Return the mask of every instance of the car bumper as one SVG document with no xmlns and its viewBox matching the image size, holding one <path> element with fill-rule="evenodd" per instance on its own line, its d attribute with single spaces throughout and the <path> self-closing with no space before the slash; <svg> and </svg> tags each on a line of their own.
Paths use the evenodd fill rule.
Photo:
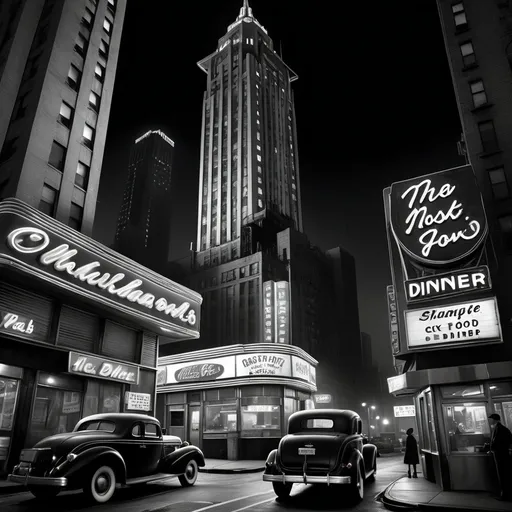
<svg viewBox="0 0 512 512">
<path fill-rule="evenodd" d="M 322 484 L 351 484 L 351 476 L 333 476 L 325 475 L 327 476 L 295 475 L 281 475 L 263 474 L 263 481 L 275 482 L 290 483 Z"/>
<path fill-rule="evenodd" d="M 62 488 L 66 487 L 68 483 L 67 478 L 63 477 L 56 478 L 46 477 L 39 477 L 27 475 L 9 474 L 7 479 L 12 482 L 28 486 L 33 486 L 58 488 Z"/>
</svg>

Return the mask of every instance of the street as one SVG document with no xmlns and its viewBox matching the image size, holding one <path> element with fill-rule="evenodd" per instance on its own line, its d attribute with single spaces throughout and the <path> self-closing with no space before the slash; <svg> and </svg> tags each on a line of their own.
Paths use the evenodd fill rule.
<svg viewBox="0 0 512 512">
<path fill-rule="evenodd" d="M 339 488 L 298 484 L 294 485 L 290 501 L 283 503 L 277 500 L 270 483 L 263 482 L 261 473 L 223 475 L 200 473 L 197 482 L 192 488 L 182 488 L 177 479 L 165 481 L 136 488 L 119 489 L 114 497 L 108 504 L 91 506 L 85 501 L 82 492 L 66 492 L 49 502 L 43 504 L 27 492 L 0 497 L 0 509 L 4 512 L 28 512 L 45 509 L 59 512 L 92 509 L 99 511 L 119 512 L 268 512 L 288 510 L 299 511 L 321 510 L 325 511 L 338 510 L 346 508 L 363 512 L 384 509 L 383 505 L 375 501 L 376 496 L 386 488 L 391 482 L 404 475 L 403 454 L 397 453 L 389 455 L 385 454 L 378 459 L 378 470 L 375 482 L 365 484 L 365 499 L 355 507 L 345 503 L 343 493 Z"/>
</svg>

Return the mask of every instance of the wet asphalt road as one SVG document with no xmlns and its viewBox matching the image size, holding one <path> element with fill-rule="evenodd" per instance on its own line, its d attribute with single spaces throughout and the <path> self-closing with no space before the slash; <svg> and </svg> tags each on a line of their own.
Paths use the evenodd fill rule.
<svg viewBox="0 0 512 512">
<path fill-rule="evenodd" d="M 348 510 L 362 512 L 384 510 L 384 506 L 374 499 L 392 482 L 405 474 L 405 467 L 402 462 L 404 454 L 396 453 L 391 455 L 383 455 L 378 459 L 378 470 L 375 482 L 365 484 L 365 498 L 361 503 L 354 505 L 347 502 L 341 489 L 334 486 L 329 487 L 295 484 L 290 499 L 284 503 L 276 499 L 271 483 L 263 482 L 261 473 L 223 475 L 200 473 L 196 484 L 190 488 L 182 488 L 177 479 L 173 479 L 145 485 L 137 488 L 118 489 L 112 500 L 108 504 L 91 506 L 84 498 L 82 492 L 65 492 L 49 502 L 38 501 L 29 493 L 22 493 L 0 496 L 0 511 L 5 512 L 39 512 L 43 510 L 55 512 L 69 512 L 85 510 L 101 512 L 240 512 L 331 511 Z"/>
</svg>

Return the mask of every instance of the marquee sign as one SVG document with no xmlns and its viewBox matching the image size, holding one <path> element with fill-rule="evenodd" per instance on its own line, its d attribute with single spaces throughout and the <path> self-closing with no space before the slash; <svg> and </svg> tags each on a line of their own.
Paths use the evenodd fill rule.
<svg viewBox="0 0 512 512">
<path fill-rule="evenodd" d="M 17 199 L 8 199 L 0 203 L 0 266 L 9 265 L 28 274 L 85 297 L 138 320 L 141 325 L 148 325 L 157 332 L 161 330 L 183 337 L 199 338 L 200 307 L 202 300 L 200 295 L 158 275 L 97 243 L 81 234 L 30 207 Z"/>
<path fill-rule="evenodd" d="M 263 308 L 264 306 L 263 322 L 264 342 L 289 343 L 290 327 L 289 329 L 290 313 L 289 283 L 286 281 L 275 282 L 271 280 L 263 283 Z"/>
<path fill-rule="evenodd" d="M 237 355 L 236 358 L 236 372 L 237 376 L 261 375 L 284 376 L 291 377 L 291 359 L 289 355 L 277 353 L 247 353 L 249 354 Z"/>
<path fill-rule="evenodd" d="M 487 233 L 487 223 L 482 198 L 470 165 L 464 166 L 396 183 L 391 186 L 390 197 L 390 214 L 391 228 L 400 248 L 413 259 L 426 265 L 444 265 L 456 262 L 473 253 L 482 243 Z"/>
<path fill-rule="evenodd" d="M 480 266 L 467 269 L 463 269 L 444 274 L 439 274 L 405 281 L 406 300 L 410 302 L 433 299 L 480 290 L 487 290 L 491 289 L 491 284 L 489 270 L 487 266 Z"/>
<path fill-rule="evenodd" d="M 405 312 L 405 317 L 408 345 L 409 349 L 418 349 L 446 347 L 479 343 L 484 343 L 501 341 L 501 330 L 496 298 L 491 298 L 439 307 L 433 306 L 429 309 L 413 309 Z"/>
</svg>

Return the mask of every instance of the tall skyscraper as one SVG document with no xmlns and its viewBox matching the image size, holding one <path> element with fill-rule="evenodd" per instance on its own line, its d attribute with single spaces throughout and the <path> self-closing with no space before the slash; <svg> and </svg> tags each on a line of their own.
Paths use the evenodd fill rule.
<svg viewBox="0 0 512 512">
<path fill-rule="evenodd" d="M 7 0 L 0 3 L 0 18 L 5 22 L 0 25 L 0 178 L 0 199 L 15 196 L 89 236 L 92 232 L 106 135 L 126 5 L 126 0 Z"/>
<path fill-rule="evenodd" d="M 298 78 L 274 50 L 272 40 L 254 16 L 246 0 L 235 22 L 228 27 L 228 31 L 219 41 L 216 51 L 197 64 L 207 75 L 207 87 L 204 95 L 201 146 L 199 205 L 197 244 L 197 263 L 201 266 L 215 265 L 220 262 L 211 249 L 221 247 L 225 262 L 240 256 L 240 242 L 244 226 L 250 224 L 255 217 L 272 211 L 286 218 L 295 229 L 302 231 L 302 217 L 294 105 L 291 83 Z"/>
<path fill-rule="evenodd" d="M 171 177 L 174 142 L 161 131 L 157 130 L 148 132 L 136 139 L 131 151 L 127 180 L 117 226 L 114 249 L 156 271 L 164 272 L 168 257 L 170 237 L 170 225 Z"/>
</svg>

